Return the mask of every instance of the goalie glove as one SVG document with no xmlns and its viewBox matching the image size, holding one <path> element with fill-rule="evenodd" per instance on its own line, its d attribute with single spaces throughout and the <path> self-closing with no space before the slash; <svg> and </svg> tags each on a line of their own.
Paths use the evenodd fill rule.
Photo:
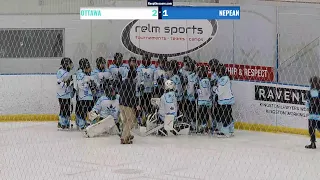
<svg viewBox="0 0 320 180">
<path fill-rule="evenodd" d="M 92 121 L 98 118 L 99 118 L 99 116 L 95 111 L 91 111 L 90 113 L 89 111 L 89 120 Z"/>
</svg>

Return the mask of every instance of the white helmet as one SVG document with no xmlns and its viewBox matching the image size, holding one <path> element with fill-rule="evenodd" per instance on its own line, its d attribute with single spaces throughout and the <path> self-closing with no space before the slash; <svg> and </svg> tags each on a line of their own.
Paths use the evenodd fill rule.
<svg viewBox="0 0 320 180">
<path fill-rule="evenodd" d="M 165 83 L 165 90 L 174 90 L 175 89 L 175 85 L 173 81 L 169 80 L 168 79 Z"/>
</svg>

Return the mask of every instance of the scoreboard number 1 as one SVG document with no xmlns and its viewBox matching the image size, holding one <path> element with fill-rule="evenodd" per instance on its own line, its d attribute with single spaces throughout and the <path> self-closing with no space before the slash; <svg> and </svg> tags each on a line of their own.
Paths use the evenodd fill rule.
<svg viewBox="0 0 320 180">
<path fill-rule="evenodd" d="M 167 11 L 168 10 L 163 10 L 163 16 L 168 16 Z"/>
</svg>

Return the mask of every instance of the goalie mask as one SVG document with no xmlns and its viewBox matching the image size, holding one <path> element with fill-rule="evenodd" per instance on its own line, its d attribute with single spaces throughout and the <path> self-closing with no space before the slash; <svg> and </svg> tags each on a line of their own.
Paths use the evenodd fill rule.
<svg viewBox="0 0 320 180">
<path fill-rule="evenodd" d="M 123 62 L 123 55 L 120 53 L 115 53 L 114 58 L 114 62 L 113 63 L 118 66 L 121 66 Z"/>
<path fill-rule="evenodd" d="M 63 69 L 67 70 L 69 73 L 70 71 L 73 67 L 73 63 L 71 59 L 66 57 L 61 60 L 61 64 L 59 65 L 61 65 Z"/>
<path fill-rule="evenodd" d="M 165 89 L 167 92 L 171 91 L 175 91 L 175 85 L 173 81 L 171 80 L 167 80 L 165 83 Z"/>
<path fill-rule="evenodd" d="M 80 59 L 79 63 L 79 67 L 86 75 L 90 75 L 91 73 L 91 68 L 89 60 L 85 58 L 81 58 L 83 59 Z"/>
<path fill-rule="evenodd" d="M 102 57 L 100 57 L 96 59 L 96 64 L 97 68 L 101 71 L 105 69 L 106 67 L 106 59 Z"/>
<path fill-rule="evenodd" d="M 114 100 L 116 97 L 116 90 L 115 88 L 109 80 L 106 80 L 103 84 L 103 86 L 106 97 L 108 97 L 112 100 Z"/>
<path fill-rule="evenodd" d="M 151 64 L 151 56 L 147 54 L 145 55 L 143 55 L 142 58 L 142 65 L 146 67 L 150 66 Z"/>
</svg>

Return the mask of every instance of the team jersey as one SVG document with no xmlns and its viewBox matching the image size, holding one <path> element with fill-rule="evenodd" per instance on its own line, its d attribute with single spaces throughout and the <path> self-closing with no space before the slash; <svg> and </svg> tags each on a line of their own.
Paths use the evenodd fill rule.
<svg viewBox="0 0 320 180">
<path fill-rule="evenodd" d="M 159 109 L 159 115 L 162 120 L 164 120 L 164 117 L 167 115 L 174 115 L 176 118 L 178 110 L 177 100 L 175 94 L 176 93 L 172 91 L 172 92 L 165 93 L 161 96 L 160 100 Z"/>
<path fill-rule="evenodd" d="M 199 81 L 199 87 L 197 91 L 198 97 L 198 105 L 212 106 L 212 102 L 211 95 L 212 95 L 211 86 L 210 80 L 208 78 L 204 78 Z"/>
<path fill-rule="evenodd" d="M 81 69 L 79 69 L 76 74 L 77 86 L 78 101 L 79 100 L 93 100 L 93 95 L 89 85 L 90 81 L 94 79 L 92 76 L 89 76 L 84 73 Z"/>
<path fill-rule="evenodd" d="M 114 64 L 112 64 L 111 66 L 110 64 L 109 70 L 112 76 L 112 79 L 115 80 L 123 80 L 127 78 L 127 76 L 129 69 L 129 65 L 127 64 L 123 64 L 119 66 L 118 66 Z M 122 79 L 119 79 L 119 74 L 120 74 Z"/>
<path fill-rule="evenodd" d="M 197 74 L 193 72 L 194 73 L 189 74 L 187 78 L 187 84 L 186 95 L 186 99 L 190 101 L 195 101 L 195 95 L 196 91 L 195 88 L 195 84 L 198 83 L 199 79 L 198 75 Z"/>
<path fill-rule="evenodd" d="M 181 74 L 183 78 L 184 79 L 180 79 L 182 80 L 186 82 L 187 82 L 188 76 L 191 72 L 187 70 L 186 71 L 186 66 L 184 66 L 179 70 L 179 74 L 180 72 Z"/>
<path fill-rule="evenodd" d="M 215 103 L 216 99 L 217 94 L 216 96 L 217 85 L 213 85 L 212 88 L 212 99 Z M 215 72 L 211 74 L 211 81 L 215 81 L 218 82 L 219 78 L 217 74 Z"/>
<path fill-rule="evenodd" d="M 315 89 L 312 89 L 308 91 L 306 97 L 306 104 L 309 110 L 309 120 L 319 120 L 320 122 L 320 94 L 319 90 Z"/>
<path fill-rule="evenodd" d="M 104 90 L 103 89 L 100 85 L 103 83 L 102 80 L 105 79 L 111 80 L 112 78 L 112 76 L 109 70 L 107 69 L 102 70 L 102 71 L 97 68 L 92 71 L 91 76 L 93 77 L 94 81 L 95 82 L 97 86 L 96 91 L 96 93 L 94 93 L 95 98 L 96 97 L 100 97 L 104 94 Z"/>
<path fill-rule="evenodd" d="M 175 83 L 176 93 L 177 101 L 181 101 L 183 98 L 183 90 L 181 80 L 179 76 L 179 75 L 176 74 L 174 75 L 169 79 Z"/>
<path fill-rule="evenodd" d="M 72 79 L 72 74 L 67 71 L 64 69 L 59 69 L 57 72 L 56 76 L 57 80 L 57 98 L 65 99 L 69 99 L 73 97 L 73 86 L 71 82 L 68 85 L 67 81 L 71 81 Z"/>
<path fill-rule="evenodd" d="M 221 76 L 223 77 L 219 78 L 218 83 L 217 82 L 218 86 L 216 92 L 216 93 L 218 96 L 218 104 L 221 105 L 231 105 L 235 103 L 235 99 L 231 88 L 231 81 L 229 77 L 230 76 Z"/>
<path fill-rule="evenodd" d="M 141 85 L 145 86 L 144 87 L 144 93 L 151 93 L 153 92 L 154 82 L 154 75 L 155 69 L 154 65 L 149 65 L 151 66 L 145 67 L 145 66 L 141 64 L 137 69 L 137 86 L 136 90 L 137 94 L 135 95 L 140 96 L 141 94 L 142 93 L 138 92 L 138 87 Z"/>
<path fill-rule="evenodd" d="M 93 108 L 93 110 L 97 112 L 100 116 L 100 117 L 105 118 L 109 116 L 110 114 L 117 122 L 119 115 L 120 111 L 119 102 L 120 96 L 118 95 L 115 96 L 117 97 L 113 100 L 110 98 L 104 95 L 97 100 L 97 101 Z"/>
<path fill-rule="evenodd" d="M 157 87 L 158 87 L 158 80 L 162 80 L 164 81 L 166 74 L 165 70 L 164 70 L 159 67 L 155 70 L 154 75 L 154 86 Z"/>
</svg>

